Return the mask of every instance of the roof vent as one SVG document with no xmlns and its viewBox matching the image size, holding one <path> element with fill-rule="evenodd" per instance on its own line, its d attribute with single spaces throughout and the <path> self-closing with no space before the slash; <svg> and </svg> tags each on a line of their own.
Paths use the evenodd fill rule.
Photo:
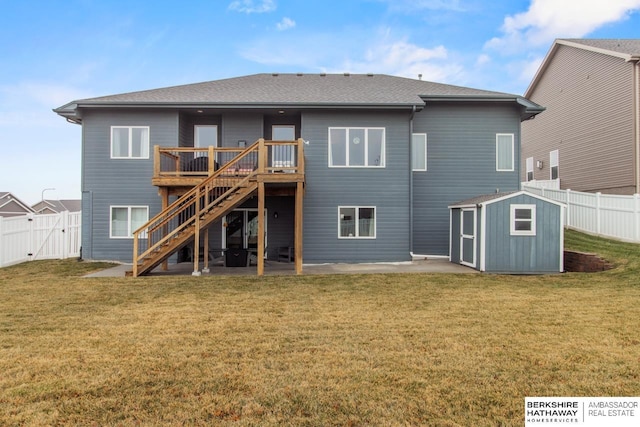
<svg viewBox="0 0 640 427">
<path fill-rule="evenodd" d="M 272 73 L 273 78 L 274 77 L 276 77 L 280 74 L 276 73 Z"/>
<path fill-rule="evenodd" d="M 299 76 L 303 76 L 303 73 L 298 73 L 295 75 Z"/>
<path fill-rule="evenodd" d="M 321 78 L 322 77 L 325 77 L 326 75 L 326 73 L 320 73 Z"/>
<path fill-rule="evenodd" d="M 375 75 L 372 73 L 368 73 L 367 75 L 368 77 L 372 77 Z"/>
<path fill-rule="evenodd" d="M 350 75 L 350 73 L 346 72 L 344 74 L 345 77 L 349 77 Z"/>
</svg>

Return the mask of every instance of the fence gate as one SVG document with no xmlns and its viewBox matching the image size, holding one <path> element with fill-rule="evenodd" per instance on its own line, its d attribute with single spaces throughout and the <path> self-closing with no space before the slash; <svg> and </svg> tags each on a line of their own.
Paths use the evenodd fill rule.
<svg viewBox="0 0 640 427">
<path fill-rule="evenodd" d="M 15 217 L 4 218 L 0 217 L 0 268 L 27 261 L 42 259 L 61 259 L 80 256 L 80 238 L 81 212 L 63 212 L 58 214 L 44 215 L 37 215 L 31 214 Z"/>
</svg>

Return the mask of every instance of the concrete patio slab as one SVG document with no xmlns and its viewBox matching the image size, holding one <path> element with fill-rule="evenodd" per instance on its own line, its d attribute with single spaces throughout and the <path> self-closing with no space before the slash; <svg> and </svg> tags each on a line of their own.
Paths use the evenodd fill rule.
<svg viewBox="0 0 640 427">
<path fill-rule="evenodd" d="M 473 274 L 479 272 L 471 268 L 449 262 L 443 259 L 432 259 L 394 263 L 371 263 L 351 264 L 341 263 L 319 264 L 309 264 L 303 266 L 303 275 L 331 274 L 369 274 L 392 273 L 444 273 Z M 226 267 L 217 264 L 210 266 L 210 273 L 201 272 L 201 276 L 212 275 L 256 275 L 256 267 Z M 156 276 L 191 275 L 193 271 L 193 263 L 180 263 L 178 264 L 170 264 L 168 271 L 163 271 L 159 266 L 146 276 Z M 269 261 L 265 261 L 265 275 L 295 275 L 294 264 Z M 125 273 L 132 270 L 132 264 L 121 264 L 114 267 L 89 274 L 84 277 L 125 277 Z M 202 269 L 202 263 L 198 269 Z"/>
</svg>

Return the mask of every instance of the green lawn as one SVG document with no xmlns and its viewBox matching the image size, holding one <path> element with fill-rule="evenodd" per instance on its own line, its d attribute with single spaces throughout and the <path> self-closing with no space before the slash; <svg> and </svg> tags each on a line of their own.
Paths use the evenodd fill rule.
<svg viewBox="0 0 640 427">
<path fill-rule="evenodd" d="M 567 232 L 566 247 L 599 253 L 617 265 L 604 273 L 531 276 L 415 274 L 255 277 L 162 277 L 85 279 L 80 276 L 102 265 L 73 261 L 32 262 L 0 270 L 0 425 L 350 425 L 414 425 L 461 426 L 523 425 L 524 396 L 640 396 L 640 247 Z"/>
</svg>

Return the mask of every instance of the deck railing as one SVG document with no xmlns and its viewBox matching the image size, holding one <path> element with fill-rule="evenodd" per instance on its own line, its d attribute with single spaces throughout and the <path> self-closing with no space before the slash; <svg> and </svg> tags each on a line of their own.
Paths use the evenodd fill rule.
<svg viewBox="0 0 640 427">
<path fill-rule="evenodd" d="M 257 168 L 260 153 L 256 151 L 249 156 L 244 156 L 241 160 L 236 157 L 246 149 L 245 148 L 211 147 L 202 148 L 190 147 L 162 147 L 155 145 L 154 150 L 154 178 L 187 178 L 203 176 L 211 176 L 219 169 L 225 169 L 237 175 L 246 175 Z M 275 172 L 304 173 L 303 140 L 294 141 L 264 141 L 265 152 L 263 158 L 265 172 Z"/>
<path fill-rule="evenodd" d="M 191 159 L 206 158 L 207 171 L 196 171 L 209 176 L 155 216 L 133 233 L 133 275 L 138 276 L 140 262 L 160 251 L 174 238 L 190 228 L 200 230 L 200 219 L 239 188 L 246 187 L 249 181 L 257 174 L 284 172 L 292 172 L 304 174 L 303 140 L 293 141 L 266 141 L 261 139 L 249 147 L 243 149 L 232 158 L 222 161 L 221 166 L 215 166 L 214 159 L 221 154 L 228 154 L 237 150 L 208 148 L 206 156 L 195 156 Z M 192 156 L 204 150 L 186 147 L 176 148 L 161 148 L 155 145 L 156 171 L 159 176 L 177 177 L 184 176 L 194 176 L 195 173 L 184 175 L 188 171 L 184 170 L 181 153 L 187 153 Z M 174 169 L 162 171 L 159 160 L 164 158 L 173 160 Z M 284 149 L 284 154 L 277 150 Z"/>
</svg>

